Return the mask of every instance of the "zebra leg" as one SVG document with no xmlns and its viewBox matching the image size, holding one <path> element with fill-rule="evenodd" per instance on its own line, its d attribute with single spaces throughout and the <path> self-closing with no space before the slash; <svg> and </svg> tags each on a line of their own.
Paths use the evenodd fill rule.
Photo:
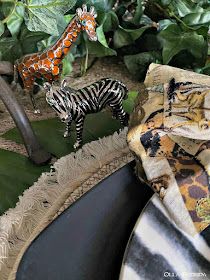
<svg viewBox="0 0 210 280">
<path fill-rule="evenodd" d="M 120 120 L 121 124 L 126 125 L 128 125 L 129 114 L 125 112 L 123 108 L 122 103 L 119 103 L 119 104 L 112 106 L 113 112 L 113 116 Z"/>
<path fill-rule="evenodd" d="M 117 119 L 117 114 L 116 113 L 112 108 L 112 117 L 113 119 Z"/>
<path fill-rule="evenodd" d="M 70 134 L 71 122 L 70 122 L 66 124 L 66 128 L 63 136 L 65 137 L 65 138 L 70 136 Z"/>
<path fill-rule="evenodd" d="M 77 121 L 76 119 L 76 131 L 77 139 L 74 145 L 74 149 L 76 149 L 80 147 L 82 143 L 82 136 L 84 121 L 84 117 L 80 117 Z"/>
</svg>

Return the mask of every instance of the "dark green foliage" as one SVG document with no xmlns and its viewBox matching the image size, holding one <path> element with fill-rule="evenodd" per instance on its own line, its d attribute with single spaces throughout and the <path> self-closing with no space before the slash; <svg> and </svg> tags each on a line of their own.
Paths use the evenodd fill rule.
<svg viewBox="0 0 210 280">
<path fill-rule="evenodd" d="M 145 76 L 146 72 L 146 70 L 150 64 L 150 63 L 154 62 L 155 63 L 160 63 L 161 61 L 161 56 L 159 52 L 152 51 L 150 52 L 144 52 L 137 54 L 124 56 L 124 60 L 125 64 L 130 72 L 133 76 L 140 80 Z"/>
<path fill-rule="evenodd" d="M 0 59 L 13 61 L 23 55 L 27 53 L 35 52 L 51 45 L 63 31 L 67 24 L 75 13 L 76 8 L 85 3 L 89 6 L 94 5 L 98 14 L 97 20 L 98 24 L 97 30 L 98 38 L 97 42 L 89 42 L 83 33 L 78 40 L 76 46 L 70 55 L 65 59 L 64 66 L 64 75 L 71 71 L 71 63 L 75 57 L 82 56 L 86 56 L 86 61 L 83 72 L 86 70 L 88 54 L 97 57 L 119 55 L 124 57 L 125 64 L 133 75 L 138 79 L 143 79 L 149 63 L 154 62 L 169 64 L 180 67 L 193 69 L 202 73 L 209 73 L 209 67 L 206 63 L 208 54 L 208 40 L 209 36 L 208 32 L 210 23 L 210 0 L 201 1 L 191 0 L 149 0 L 145 1 L 141 0 L 124 0 L 120 1 L 112 0 L 106 0 L 102 1 L 98 0 L 61 0 L 12 0 L 8 1 L 2 0 L 0 4 Z"/>
<path fill-rule="evenodd" d="M 41 173 L 50 170 L 49 166 L 38 167 L 33 164 L 25 157 L 18 154 L 0 149 L 0 163 L 1 161 L 0 168 L 0 215 L 9 208 L 14 207 L 18 199 L 18 196 L 22 194 L 24 190 L 28 188 L 37 180 Z"/>
<path fill-rule="evenodd" d="M 203 36 L 198 34 L 198 32 L 194 31 L 189 32 L 188 30 L 184 30 L 179 26 L 176 24 L 171 24 L 163 30 L 161 32 L 159 36 L 163 41 L 163 49 L 162 53 L 163 61 L 164 64 L 168 64 L 171 60 L 172 58 L 183 50 L 185 50 L 191 53 L 196 61 L 199 61 L 197 62 L 203 61 L 202 57 L 204 56 L 206 59 L 207 49 L 206 50 L 207 43 Z"/>
</svg>

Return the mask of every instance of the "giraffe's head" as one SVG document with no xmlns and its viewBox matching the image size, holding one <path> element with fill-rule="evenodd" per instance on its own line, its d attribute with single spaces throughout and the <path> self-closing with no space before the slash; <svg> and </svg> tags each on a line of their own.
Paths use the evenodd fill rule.
<svg viewBox="0 0 210 280">
<path fill-rule="evenodd" d="M 87 7 L 84 3 L 82 6 L 82 8 L 78 8 L 76 11 L 77 16 L 82 27 L 82 30 L 86 31 L 86 32 L 88 36 L 89 40 L 93 41 L 97 41 L 96 26 L 96 22 L 95 17 L 96 19 L 97 15 L 93 6 L 90 7 L 90 11 L 88 13 L 87 8 Z"/>
</svg>

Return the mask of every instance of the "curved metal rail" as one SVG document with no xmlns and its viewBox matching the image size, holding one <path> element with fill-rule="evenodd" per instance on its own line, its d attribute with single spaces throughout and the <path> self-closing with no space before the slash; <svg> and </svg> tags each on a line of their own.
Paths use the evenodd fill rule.
<svg viewBox="0 0 210 280">
<path fill-rule="evenodd" d="M 8 110 L 15 123 L 21 134 L 26 149 L 29 157 L 34 163 L 38 165 L 42 165 L 50 161 L 51 157 L 52 157 L 51 154 L 44 150 L 43 148 L 38 141 L 38 140 L 32 128 L 28 118 L 23 108 L 18 102 L 13 93 L 11 89 L 1 76 L 0 79 L 0 98 Z"/>
</svg>

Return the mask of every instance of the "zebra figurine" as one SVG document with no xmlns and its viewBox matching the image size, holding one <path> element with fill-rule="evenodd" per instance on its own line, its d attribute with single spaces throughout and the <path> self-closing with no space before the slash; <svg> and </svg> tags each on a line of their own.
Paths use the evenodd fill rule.
<svg viewBox="0 0 210 280">
<path fill-rule="evenodd" d="M 70 136 L 70 130 L 72 121 L 75 121 L 76 125 L 76 129 L 77 139 L 74 145 L 75 149 L 81 146 L 82 142 L 82 134 L 84 121 L 87 114 L 99 112 L 107 106 L 109 106 L 113 113 L 113 117 L 120 120 L 123 125 L 127 125 L 128 121 L 128 114 L 124 110 L 122 104 L 122 100 L 127 98 L 128 89 L 122 82 L 109 78 L 104 78 L 90 85 L 78 90 L 76 90 L 68 86 L 67 85 L 65 80 L 62 81 L 60 86 L 53 84 L 47 83 L 49 82 L 44 83 L 44 88 L 46 91 L 46 100 L 49 105 L 55 110 L 58 116 L 62 122 L 66 123 L 66 129 L 64 133 L 64 137 Z"/>
</svg>

